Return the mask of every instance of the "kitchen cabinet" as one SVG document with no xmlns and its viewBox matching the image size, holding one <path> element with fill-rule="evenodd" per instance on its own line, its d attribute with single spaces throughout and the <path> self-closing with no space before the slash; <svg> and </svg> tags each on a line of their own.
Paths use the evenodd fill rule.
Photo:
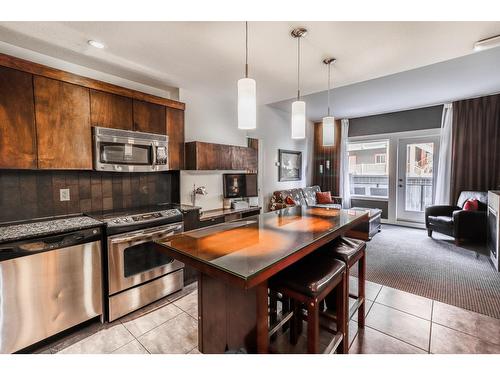
<svg viewBox="0 0 500 375">
<path fill-rule="evenodd" d="M 25 169 L 36 168 L 37 164 L 36 149 L 36 138 L 34 112 L 34 104 L 32 84 L 33 75 L 31 74 L 10 68 L 0 67 L 0 168 L 6 168 Z"/>
<path fill-rule="evenodd" d="M 188 142 L 186 145 L 186 169 L 193 170 L 257 170 L 257 152 L 254 148 L 227 145 L 201 142 Z"/>
<path fill-rule="evenodd" d="M 36 121 L 38 160 L 38 169 L 92 169 L 92 150 L 90 118 L 90 94 L 88 88 L 40 76 L 34 76 L 35 117 Z"/>
<path fill-rule="evenodd" d="M 159 134 L 167 134 L 166 119 L 166 110 L 165 106 L 138 100 L 133 100 L 133 116 L 134 130 L 136 131 Z"/>
<path fill-rule="evenodd" d="M 184 161 L 185 157 L 184 152 L 184 111 L 182 110 L 168 108 L 166 109 L 167 117 L 167 134 L 169 138 L 169 169 L 174 170 L 179 170 L 184 169 Z"/>
<path fill-rule="evenodd" d="M 255 149 L 248 147 L 232 146 L 231 151 L 231 168 L 229 169 L 236 170 L 257 170 L 257 153 Z"/>
<path fill-rule="evenodd" d="M 91 126 L 96 126 L 110 128 L 129 130 L 133 130 L 133 100 L 130 98 L 118 95 L 91 89 L 90 92 L 90 116 Z"/>
</svg>

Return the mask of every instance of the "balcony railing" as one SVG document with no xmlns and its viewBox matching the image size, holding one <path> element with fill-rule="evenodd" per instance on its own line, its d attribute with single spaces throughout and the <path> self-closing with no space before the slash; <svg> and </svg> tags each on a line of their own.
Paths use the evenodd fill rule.
<svg viewBox="0 0 500 375">
<path fill-rule="evenodd" d="M 373 163 L 369 164 L 358 164 L 350 165 L 349 170 L 350 168 L 350 173 L 356 175 L 387 175 L 387 165 L 384 163 Z"/>
<path fill-rule="evenodd" d="M 423 212 L 426 206 L 432 205 L 433 185 L 433 177 L 407 177 L 406 184 L 405 211 L 410 211 Z"/>
</svg>

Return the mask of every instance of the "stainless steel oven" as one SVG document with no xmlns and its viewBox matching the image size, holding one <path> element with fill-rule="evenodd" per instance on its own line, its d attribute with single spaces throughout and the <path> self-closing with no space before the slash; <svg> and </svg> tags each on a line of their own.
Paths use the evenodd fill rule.
<svg viewBox="0 0 500 375">
<path fill-rule="evenodd" d="M 183 224 L 180 222 L 109 236 L 107 241 L 108 249 L 108 277 L 109 299 L 109 321 L 114 320 L 132 311 L 178 290 L 183 287 L 183 270 L 184 264 L 155 249 L 151 241 L 163 239 L 183 231 Z"/>
<path fill-rule="evenodd" d="M 94 169 L 100 171 L 129 172 L 151 172 L 168 170 L 168 136 L 164 135 L 97 127 L 93 127 L 94 157 Z"/>
</svg>

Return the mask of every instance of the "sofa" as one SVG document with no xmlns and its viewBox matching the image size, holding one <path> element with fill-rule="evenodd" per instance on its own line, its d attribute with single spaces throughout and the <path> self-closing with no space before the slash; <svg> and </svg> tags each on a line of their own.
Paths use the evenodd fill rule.
<svg viewBox="0 0 500 375">
<path fill-rule="evenodd" d="M 310 187 L 282 190 L 274 192 L 269 203 L 269 210 L 274 211 L 297 205 L 306 205 L 312 207 L 320 207 L 340 209 L 342 208 L 342 198 L 332 196 L 333 203 L 327 204 L 317 204 L 316 193 L 321 191 L 320 187 L 316 185 Z M 381 230 L 381 216 L 382 210 L 378 209 L 372 209 L 359 207 L 355 207 L 350 210 L 361 210 L 369 212 L 369 220 L 354 227 L 346 233 L 347 236 L 367 241 L 371 240 L 373 236 Z M 286 204 L 286 198 L 290 197 L 296 204 Z"/>
<path fill-rule="evenodd" d="M 304 205 L 318 207 L 324 207 L 340 209 L 342 204 L 342 197 L 332 197 L 333 203 L 327 204 L 318 204 L 316 198 L 316 193 L 321 191 L 319 186 L 315 185 L 310 187 L 290 189 L 285 190 L 275 191 L 272 196 L 268 207 L 270 211 L 273 211 L 296 205 Z M 296 204 L 286 204 L 286 198 L 290 197 Z"/>
<path fill-rule="evenodd" d="M 457 245 L 466 240 L 484 241 L 486 239 L 487 223 L 487 192 L 477 191 L 462 191 L 459 197 L 456 205 L 440 205 L 430 206 L 425 209 L 425 224 L 430 238 L 434 231 L 448 235 L 454 238 Z M 470 199 L 477 199 L 479 203 L 478 211 L 471 211 L 463 210 L 464 204 Z"/>
</svg>

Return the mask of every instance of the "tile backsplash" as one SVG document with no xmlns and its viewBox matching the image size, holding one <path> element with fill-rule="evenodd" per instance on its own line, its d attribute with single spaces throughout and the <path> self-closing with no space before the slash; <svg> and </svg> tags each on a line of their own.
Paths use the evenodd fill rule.
<svg viewBox="0 0 500 375">
<path fill-rule="evenodd" d="M 115 209 L 125 209 L 166 202 L 179 202 L 179 172 L 137 173 L 111 173 L 91 171 L 47 171 L 25 170 L 0 170 L 0 222 L 13 221 L 85 212 L 91 212 Z M 60 189 L 69 189 L 70 201 L 60 201 Z"/>
</svg>

